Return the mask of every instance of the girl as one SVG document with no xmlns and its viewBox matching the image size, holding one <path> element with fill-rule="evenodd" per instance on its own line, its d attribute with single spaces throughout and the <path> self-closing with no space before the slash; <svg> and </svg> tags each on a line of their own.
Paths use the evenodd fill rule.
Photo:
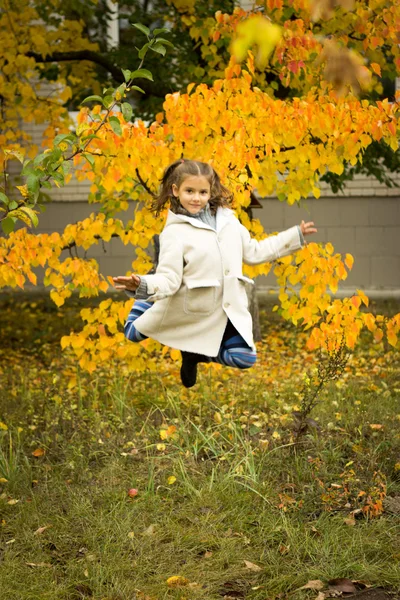
<svg viewBox="0 0 400 600">
<path fill-rule="evenodd" d="M 164 229 L 160 236 L 160 254 L 156 273 L 140 277 L 136 275 L 114 277 L 115 289 L 122 289 L 137 299 L 125 323 L 125 336 L 135 343 L 150 337 L 166 345 L 180 350 L 182 354 L 181 380 L 185 387 L 192 387 L 196 382 L 198 362 L 215 362 L 242 369 L 252 367 L 256 359 L 256 351 L 252 334 L 252 320 L 249 312 L 245 283 L 255 283 L 242 274 L 242 264 L 254 265 L 270 261 L 292 253 L 304 244 L 304 236 L 316 232 L 313 222 L 304 223 L 261 241 L 253 240 L 228 206 L 232 195 L 221 183 L 216 171 L 208 164 L 198 161 L 181 159 L 171 164 L 162 176 L 160 193 L 152 206 L 158 216 L 169 203 L 170 207 Z"/>
</svg>

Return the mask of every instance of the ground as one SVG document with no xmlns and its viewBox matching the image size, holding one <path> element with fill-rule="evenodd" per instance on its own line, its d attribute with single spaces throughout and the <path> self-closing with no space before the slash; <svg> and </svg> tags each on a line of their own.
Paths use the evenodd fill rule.
<svg viewBox="0 0 400 600">
<path fill-rule="evenodd" d="M 325 386 L 302 437 L 296 438 L 296 414 L 301 411 L 305 378 L 319 360 L 304 349 L 305 336 L 273 314 L 267 305 L 262 312 L 263 341 L 259 347 L 259 364 L 248 373 L 202 364 L 197 387 L 187 391 L 179 385 L 179 364 L 161 360 L 158 371 L 148 374 L 129 373 L 108 363 L 90 376 L 76 368 L 75 358 L 60 352 L 59 336 L 77 327 L 77 312 L 81 301 L 75 300 L 60 310 L 41 295 L 6 294 L 1 297 L 2 333 L 0 372 L 0 578 L 4 600 L 62 599 L 129 600 L 245 598 L 251 600 L 283 598 L 323 598 L 346 594 L 343 589 L 355 590 L 365 600 L 379 600 L 400 595 L 400 466 L 399 353 L 366 337 L 350 358 L 342 378 Z M 390 313 L 399 308 L 387 305 L 382 308 Z"/>
</svg>

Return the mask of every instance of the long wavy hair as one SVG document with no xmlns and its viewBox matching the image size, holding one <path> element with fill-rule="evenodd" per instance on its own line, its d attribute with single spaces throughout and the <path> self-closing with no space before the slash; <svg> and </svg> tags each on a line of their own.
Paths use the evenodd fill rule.
<svg viewBox="0 0 400 600">
<path fill-rule="evenodd" d="M 212 213 L 215 214 L 219 206 L 224 207 L 228 207 L 232 199 L 233 195 L 226 187 L 222 185 L 219 177 L 215 170 L 208 164 L 200 161 L 192 160 L 179 159 L 167 167 L 162 177 L 159 194 L 154 198 L 152 209 L 158 216 L 169 202 L 171 210 L 176 213 L 182 208 L 178 198 L 173 195 L 172 186 L 174 184 L 179 188 L 185 179 L 189 176 L 204 176 L 208 181 L 210 185 L 210 196 L 209 203 Z"/>
</svg>

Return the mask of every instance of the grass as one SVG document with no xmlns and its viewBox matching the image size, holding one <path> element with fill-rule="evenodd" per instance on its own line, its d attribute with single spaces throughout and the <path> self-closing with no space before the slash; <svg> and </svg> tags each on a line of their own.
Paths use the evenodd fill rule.
<svg viewBox="0 0 400 600">
<path fill-rule="evenodd" d="M 352 356 L 343 378 L 323 391 L 310 428 L 298 447 L 294 443 L 292 411 L 300 404 L 302 378 L 314 359 L 303 351 L 304 340 L 293 329 L 268 313 L 263 314 L 264 341 L 258 366 L 247 373 L 203 366 L 195 390 L 183 390 L 177 381 L 178 365 L 161 363 L 159 372 L 140 376 L 106 368 L 90 376 L 77 370 L 73 360 L 60 352 L 57 339 L 75 325 L 78 301 L 61 311 L 40 296 L 3 296 L 0 300 L 4 338 L 0 352 L 0 580 L 3 600 L 134 600 L 242 598 L 260 600 L 288 597 L 299 599 L 316 597 L 317 591 L 298 589 L 309 581 L 344 577 L 400 592 L 400 539 L 399 516 L 379 507 L 384 496 L 400 496 L 399 358 L 397 353 L 367 339 Z M 169 588 L 168 578 L 182 576 L 187 584 Z M 132 498 L 127 492 L 134 487 L 138 493 Z"/>
</svg>

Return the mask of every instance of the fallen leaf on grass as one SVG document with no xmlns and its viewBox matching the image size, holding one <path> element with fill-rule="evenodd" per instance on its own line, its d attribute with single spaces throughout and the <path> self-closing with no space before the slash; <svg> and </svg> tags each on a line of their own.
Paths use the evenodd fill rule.
<svg viewBox="0 0 400 600">
<path fill-rule="evenodd" d="M 18 503 L 20 501 L 17 499 L 10 499 L 7 503 L 7 504 L 12 505 L 14 505 Z"/>
<path fill-rule="evenodd" d="M 142 535 L 146 536 L 150 536 L 154 534 L 155 530 L 155 525 L 153 524 L 151 524 L 144 530 Z"/>
<path fill-rule="evenodd" d="M 26 565 L 34 568 L 35 567 L 51 567 L 53 566 L 49 563 L 42 562 L 38 563 L 26 562 Z"/>
<path fill-rule="evenodd" d="M 38 535 L 42 534 L 45 530 L 52 527 L 52 525 L 47 525 L 45 526 L 39 527 L 34 533 L 34 535 Z"/>
<path fill-rule="evenodd" d="M 45 450 L 42 448 L 36 448 L 32 453 L 33 456 L 36 457 L 40 457 L 44 455 L 45 454 Z"/>
<path fill-rule="evenodd" d="M 262 568 L 255 564 L 249 561 L 245 560 L 244 561 L 244 562 L 247 568 L 252 571 L 257 572 L 261 571 L 262 569 Z"/>
<path fill-rule="evenodd" d="M 344 593 L 356 593 L 357 589 L 353 582 L 346 578 L 340 578 L 336 579 L 328 580 L 329 589 L 337 591 Z"/>
<path fill-rule="evenodd" d="M 297 589 L 296 591 L 303 589 L 309 589 L 320 590 L 324 588 L 325 586 L 324 582 L 320 580 L 310 580 L 303 586 Z"/>
<path fill-rule="evenodd" d="M 352 517 L 350 518 L 348 518 L 344 519 L 344 523 L 349 526 L 355 526 L 356 522 L 354 518 Z"/>
<path fill-rule="evenodd" d="M 169 588 L 170 587 L 181 587 L 186 586 L 189 584 L 189 580 L 184 577 L 180 576 L 173 576 L 168 578 L 166 582 Z"/>
</svg>

